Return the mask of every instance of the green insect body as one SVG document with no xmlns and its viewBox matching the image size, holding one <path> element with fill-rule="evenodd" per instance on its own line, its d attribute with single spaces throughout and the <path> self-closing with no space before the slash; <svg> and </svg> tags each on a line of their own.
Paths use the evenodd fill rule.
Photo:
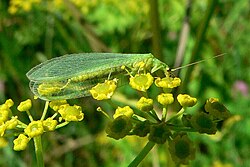
<svg viewBox="0 0 250 167">
<path fill-rule="evenodd" d="M 116 76 L 120 74 L 125 73 L 125 70 L 120 67 L 124 66 L 130 69 L 134 74 L 141 70 L 150 70 L 152 73 L 160 69 L 165 72 L 169 69 L 167 65 L 157 59 L 151 54 L 128 54 L 106 53 L 81 53 L 79 54 L 72 54 L 59 57 L 46 61 L 38 65 L 33 68 L 26 74 L 30 81 L 30 88 L 35 95 L 42 99 L 50 101 L 50 100 L 69 99 L 83 97 L 89 95 L 89 90 L 98 83 L 108 79 L 108 76 Z"/>
</svg>

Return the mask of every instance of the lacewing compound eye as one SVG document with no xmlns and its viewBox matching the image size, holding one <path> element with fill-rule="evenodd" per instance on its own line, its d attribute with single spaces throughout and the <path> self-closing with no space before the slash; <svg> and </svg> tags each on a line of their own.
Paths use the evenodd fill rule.
<svg viewBox="0 0 250 167">
<path fill-rule="evenodd" d="M 72 54 L 66 55 L 48 60 L 38 65 L 33 68 L 26 74 L 30 81 L 30 88 L 33 93 L 40 98 L 48 101 L 52 100 L 67 99 L 77 98 L 87 96 L 89 95 L 89 90 L 99 82 L 101 82 L 108 78 L 111 73 L 114 76 L 121 74 L 126 71 L 120 67 L 124 66 L 128 68 L 132 71 L 138 71 L 143 66 L 144 69 L 151 70 L 152 73 L 158 70 L 163 70 L 165 73 L 169 67 L 164 63 L 155 58 L 152 54 L 130 54 L 108 53 L 81 53 L 79 54 Z"/>
</svg>

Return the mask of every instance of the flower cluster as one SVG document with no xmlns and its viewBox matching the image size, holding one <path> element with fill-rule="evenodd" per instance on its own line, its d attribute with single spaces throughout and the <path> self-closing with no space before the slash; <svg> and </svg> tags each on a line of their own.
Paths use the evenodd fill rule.
<svg viewBox="0 0 250 167">
<path fill-rule="evenodd" d="M 7 130 L 9 130 L 13 129 L 17 126 L 18 122 L 17 116 L 12 116 L 12 112 L 10 108 L 14 105 L 14 103 L 11 99 L 7 99 L 9 100 L 6 100 L 4 104 L 0 105 L 0 137 L 3 137 Z"/>
<path fill-rule="evenodd" d="M 180 94 L 175 97 L 171 90 L 181 85 L 181 78 L 173 77 L 167 72 L 165 77 L 161 78 L 157 77 L 155 80 L 151 73 L 146 72 L 144 63 L 138 63 L 137 74 L 133 75 L 127 71 L 125 66 L 121 67 L 128 72 L 130 76 L 129 81 L 129 85 L 135 90 L 140 92 L 143 96 L 139 98 L 135 105 L 130 107 L 131 106 L 118 107 L 115 111 L 112 118 L 109 117 L 110 121 L 106 128 L 107 136 L 117 140 L 121 139 L 129 135 L 135 135 L 141 137 L 146 137 L 147 135 L 149 141 L 159 144 L 164 144 L 167 140 L 169 143 L 169 150 L 174 161 L 178 164 L 188 164 L 189 160 L 194 159 L 195 152 L 195 148 L 187 134 L 191 131 L 196 132 L 210 134 L 216 133 L 217 129 L 216 122 L 228 118 L 230 115 L 227 109 L 215 98 L 208 99 L 205 105 L 205 111 L 197 112 L 193 114 L 189 114 L 187 110 L 197 104 L 197 99 L 187 94 Z M 113 80 L 100 83 L 91 89 L 90 91 L 94 99 L 100 100 L 113 98 L 111 97 L 114 92 L 114 86 L 109 83 Z M 154 98 L 148 98 L 148 91 L 153 84 L 162 91 Z M 178 102 L 181 109 L 175 113 L 167 111 L 168 107 L 176 101 Z M 105 97 L 103 98 L 96 98 L 98 97 Z"/>
<path fill-rule="evenodd" d="M 13 116 L 12 112 L 10 108 L 14 105 L 14 102 L 10 99 L 0 106 L 0 136 L 4 144 L 4 138 L 7 130 L 14 130 L 15 134 L 19 133 L 18 137 L 13 141 L 14 145 L 14 150 L 19 151 L 24 150 L 27 146 L 28 142 L 33 138 L 40 136 L 46 132 L 53 131 L 58 128 L 62 127 L 66 125 L 72 121 L 81 121 L 84 117 L 81 107 L 76 105 L 72 106 L 69 105 L 66 100 L 60 100 L 56 101 L 46 102 L 44 113 L 40 120 L 34 120 L 29 110 L 32 108 L 32 103 L 30 99 L 26 100 L 22 102 L 18 105 L 17 110 L 21 112 L 25 112 L 28 116 L 30 120 L 30 124 L 26 124 L 19 120 L 17 116 Z M 49 105 L 51 109 L 55 111 L 55 114 L 51 117 L 45 118 L 46 113 L 48 108 Z M 59 115 L 59 117 L 56 116 Z"/>
<path fill-rule="evenodd" d="M 228 119 L 231 115 L 230 113 L 222 103 L 221 104 L 217 98 L 209 98 L 206 102 L 204 106 L 205 110 L 196 112 L 193 116 L 189 115 L 189 119 L 185 119 L 184 121 L 189 124 L 189 126 L 193 128 L 200 133 L 215 134 L 217 131 L 217 125 L 218 121 L 222 121 Z"/>
<path fill-rule="evenodd" d="M 171 76 L 167 70 L 162 70 L 165 74 L 164 78 L 154 77 L 150 70 L 148 63 L 144 62 L 135 62 L 131 73 L 122 65 L 122 69 L 126 70 L 130 76 L 129 81 L 130 86 L 142 96 L 135 101 L 132 105 L 117 106 L 111 118 L 100 106 L 97 110 L 101 112 L 110 119 L 106 127 L 106 132 L 108 137 L 118 140 L 130 135 L 145 137 L 152 143 L 161 144 L 168 142 L 168 148 L 172 158 L 177 164 L 186 164 L 195 157 L 195 146 L 189 138 L 188 133 L 194 132 L 210 134 L 214 134 L 218 131 L 217 127 L 217 123 L 229 118 L 231 115 L 225 106 L 216 98 L 211 98 L 206 101 L 204 105 L 204 110 L 200 109 L 199 111 L 192 113 L 187 112 L 189 108 L 195 106 L 198 102 L 196 98 L 186 94 L 180 94 L 176 95 L 171 91 L 176 87 L 180 86 L 181 82 L 180 78 Z M 32 101 L 29 99 L 22 102 L 18 105 L 17 110 L 28 115 L 30 122 L 27 124 L 18 119 L 18 117 L 13 115 L 11 108 L 15 103 L 10 99 L 0 106 L 0 147 L 6 145 L 4 138 L 8 132 L 12 130 L 17 137 L 14 141 L 14 150 L 19 151 L 24 150 L 31 139 L 38 140 L 44 133 L 49 132 L 62 127 L 73 121 L 81 121 L 85 118 L 81 107 L 77 105 L 69 105 L 66 100 L 58 100 L 45 103 L 45 107 L 40 120 L 34 120 L 30 111 L 32 107 Z M 114 78 L 113 80 L 106 80 L 102 83 L 99 83 L 88 91 L 95 100 L 110 100 L 113 96 L 118 84 L 118 79 Z M 50 84 L 44 84 L 41 90 L 38 86 L 38 93 L 43 95 L 61 91 L 61 85 L 52 88 Z M 158 94 L 150 96 L 149 90 L 154 83 L 154 88 L 160 89 Z M 54 114 L 50 117 L 46 117 L 48 109 L 52 109 Z M 174 110 L 178 103 L 180 109 Z"/>
<path fill-rule="evenodd" d="M 10 14 L 14 14 L 18 12 L 19 9 L 20 11 L 20 9 L 26 12 L 27 12 L 31 10 L 33 5 L 38 4 L 42 1 L 40 0 L 29 0 L 25 1 L 17 0 L 11 0 L 10 2 L 10 6 L 8 10 L 8 11 Z"/>
</svg>

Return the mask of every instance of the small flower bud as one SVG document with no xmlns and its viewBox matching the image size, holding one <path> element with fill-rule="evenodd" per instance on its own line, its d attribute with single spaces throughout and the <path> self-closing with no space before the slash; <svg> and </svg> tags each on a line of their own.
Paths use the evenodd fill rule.
<svg viewBox="0 0 250 167">
<path fill-rule="evenodd" d="M 133 77 L 134 76 L 130 77 L 130 81 L 129 83 L 132 88 L 140 91 L 146 92 L 147 88 L 148 90 L 149 88 L 152 84 L 154 79 L 151 75 L 152 74 L 149 73 L 145 74 L 137 74 Z"/>
<path fill-rule="evenodd" d="M 11 120 L 6 121 L 5 125 L 6 123 L 6 129 L 12 129 L 16 128 L 16 127 L 18 124 L 18 117 L 16 116 L 14 117 L 12 117 Z"/>
<path fill-rule="evenodd" d="M 155 84 L 157 87 L 161 87 L 166 89 L 166 88 L 170 89 L 180 86 L 181 81 L 180 78 L 174 77 L 176 78 L 174 78 L 167 76 L 164 78 L 158 78 L 155 80 Z"/>
<path fill-rule="evenodd" d="M 200 133 L 215 134 L 217 130 L 216 125 L 215 121 L 214 123 L 211 116 L 203 112 L 199 112 L 197 113 L 193 116 L 192 116 L 191 120 L 191 124 L 194 129 L 195 129 Z"/>
<path fill-rule="evenodd" d="M 57 125 L 57 120 L 53 120 L 52 118 L 48 118 L 41 123 L 43 123 L 43 127 L 45 131 L 54 131 Z"/>
<path fill-rule="evenodd" d="M 205 111 L 212 115 L 214 119 L 225 119 L 229 118 L 231 114 L 230 113 L 225 106 L 221 103 L 220 103 L 218 99 L 214 98 L 209 98 L 206 102 L 205 107 Z"/>
<path fill-rule="evenodd" d="M 21 134 L 17 137 L 19 138 L 17 138 L 13 141 L 14 145 L 14 150 L 17 151 L 25 150 L 29 141 L 29 138 L 23 134 Z"/>
<path fill-rule="evenodd" d="M 4 123 L 0 125 L 0 137 L 4 136 L 6 128 L 6 125 Z"/>
<path fill-rule="evenodd" d="M 153 108 L 153 100 L 152 99 L 148 99 L 144 97 L 139 98 L 141 99 L 136 103 L 136 106 L 139 110 L 147 112 L 152 110 Z"/>
<path fill-rule="evenodd" d="M 118 80 L 116 78 L 112 80 L 105 80 L 105 82 L 103 83 L 99 83 L 94 87 L 90 90 L 90 92 L 93 98 L 97 100 L 101 100 L 110 99 L 112 96 L 114 92 L 117 87 L 117 82 Z"/>
<path fill-rule="evenodd" d="M 68 104 L 64 105 L 61 105 L 58 111 L 63 119 L 68 122 L 73 121 L 79 121 L 83 120 L 84 116 L 83 112 L 82 114 L 82 109 L 81 107 L 76 105 L 72 106 L 71 106 Z"/>
<path fill-rule="evenodd" d="M 181 119 L 184 126 L 188 127 L 192 127 L 191 122 L 192 115 L 190 114 L 184 114 Z"/>
<path fill-rule="evenodd" d="M 163 93 L 157 96 L 157 98 L 158 102 L 163 105 L 165 106 L 173 103 L 174 101 L 173 94 L 167 93 Z"/>
<path fill-rule="evenodd" d="M 197 99 L 186 94 L 179 94 L 177 97 L 177 99 L 181 106 L 186 107 L 190 107 L 194 106 L 197 102 Z"/>
<path fill-rule="evenodd" d="M 134 113 L 132 109 L 128 106 L 124 106 L 126 107 L 121 108 L 123 107 L 119 107 L 115 110 L 115 114 L 113 116 L 114 120 L 115 119 L 120 116 L 123 115 L 127 116 L 128 118 L 132 117 L 132 116 Z"/>
<path fill-rule="evenodd" d="M 171 134 L 171 132 L 169 131 L 164 123 L 159 124 L 155 125 L 154 125 L 150 127 L 150 132 L 148 137 L 149 141 L 150 141 L 154 142 L 158 144 L 164 144 Z"/>
<path fill-rule="evenodd" d="M 9 100 L 6 100 L 5 104 L 10 108 L 11 107 L 15 104 L 14 103 L 12 99 L 7 99 Z"/>
<path fill-rule="evenodd" d="M 34 121 L 30 122 L 28 126 L 24 129 L 25 134 L 27 134 L 30 138 L 41 135 L 41 133 L 42 135 L 44 131 L 42 121 L 38 120 L 40 121 Z"/>
<path fill-rule="evenodd" d="M 26 99 L 28 100 L 21 102 L 17 108 L 19 111 L 23 112 L 24 111 L 28 111 L 32 106 L 31 100 L 30 99 Z"/>
<path fill-rule="evenodd" d="M 121 67 L 122 70 L 125 70 L 126 68 L 125 64 L 124 66 L 123 64 Z"/>
<path fill-rule="evenodd" d="M 132 124 L 130 120 L 127 116 L 123 115 L 122 115 L 118 117 L 112 121 L 108 123 L 107 127 L 106 128 L 106 133 L 109 135 L 107 136 L 113 138 L 117 140 L 123 138 L 129 133 L 132 128 Z"/>
<path fill-rule="evenodd" d="M 3 123 L 8 120 L 9 114 L 11 111 L 8 107 L 8 106 L 4 104 L 0 106 L 0 124 Z"/>
<path fill-rule="evenodd" d="M 195 147 L 194 147 L 192 142 L 191 141 L 187 136 L 188 135 L 176 135 L 171 141 L 170 139 L 169 146 L 169 151 L 171 154 L 172 160 L 177 164 L 188 164 L 189 160 L 193 160 L 195 157 Z"/>
<path fill-rule="evenodd" d="M 50 108 L 51 108 L 55 111 L 59 111 L 58 110 L 61 105 L 67 104 L 67 101 L 65 100 L 53 100 L 55 101 L 51 101 L 49 104 Z"/>
<path fill-rule="evenodd" d="M 148 120 L 145 121 L 137 123 L 133 129 L 133 134 L 138 136 L 141 137 L 145 137 L 150 131 L 150 124 Z"/>
</svg>

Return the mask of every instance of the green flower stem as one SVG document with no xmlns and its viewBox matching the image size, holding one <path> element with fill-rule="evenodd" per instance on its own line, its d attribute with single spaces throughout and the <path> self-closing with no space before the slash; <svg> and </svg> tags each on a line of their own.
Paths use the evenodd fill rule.
<svg viewBox="0 0 250 167">
<path fill-rule="evenodd" d="M 129 165 L 128 167 L 134 167 L 138 166 L 138 165 L 146 156 L 153 147 L 154 147 L 155 143 L 150 141 L 146 144 L 146 145 L 137 156 Z"/>
<path fill-rule="evenodd" d="M 46 101 L 44 109 L 42 116 L 40 120 L 44 120 L 48 109 L 49 103 L 49 101 Z"/>
<path fill-rule="evenodd" d="M 167 115 L 167 108 L 165 107 L 163 108 L 162 117 L 162 121 L 165 122 Z"/>
<path fill-rule="evenodd" d="M 37 162 L 37 167 L 44 167 L 43 153 L 42 148 L 41 136 L 37 136 L 32 139 L 34 139 L 35 151 Z"/>
<path fill-rule="evenodd" d="M 179 126 L 170 125 L 168 124 L 167 126 L 168 128 L 177 132 L 195 132 L 197 131 L 193 128 L 189 127 L 177 127 Z"/>
<path fill-rule="evenodd" d="M 148 94 L 149 93 L 145 92 L 138 91 L 138 93 L 142 96 L 146 98 L 148 98 Z"/>
<path fill-rule="evenodd" d="M 185 110 L 184 108 L 181 108 L 181 110 L 169 119 L 167 122 L 170 122 L 175 119 L 181 116 L 181 114 L 182 116 Z"/>
<path fill-rule="evenodd" d="M 104 111 L 103 110 L 100 106 L 99 108 L 98 106 L 97 111 L 102 113 L 104 116 L 110 120 L 112 120 L 112 118 Z"/>
<path fill-rule="evenodd" d="M 17 128 L 26 128 L 27 126 L 27 125 L 19 120 L 18 119 L 18 123 Z"/>
<path fill-rule="evenodd" d="M 50 117 L 53 119 L 58 115 L 57 111 L 56 113 L 55 113 Z"/>
<path fill-rule="evenodd" d="M 156 115 L 151 112 L 147 112 L 147 114 L 155 120 L 154 123 L 155 121 L 160 122 L 160 120 L 157 115 Z"/>
<path fill-rule="evenodd" d="M 159 122 L 160 122 L 160 120 L 158 116 L 155 111 L 156 110 L 152 110 L 148 113 L 150 113 L 150 115 L 152 115 L 155 119 L 156 120 Z"/>
<path fill-rule="evenodd" d="M 156 122 L 155 119 L 155 117 L 151 114 L 150 114 L 147 112 L 143 112 L 139 110 L 134 110 L 134 114 L 141 117 L 146 119 L 152 122 Z"/>
<path fill-rule="evenodd" d="M 132 121 L 136 123 L 138 123 L 144 121 L 144 118 L 140 119 L 142 117 L 135 115 L 132 116 Z M 142 121 L 142 119 L 143 119 L 143 120 Z"/>
<path fill-rule="evenodd" d="M 70 123 L 68 122 L 64 122 L 56 126 L 56 129 L 58 129 L 67 125 L 68 124 Z"/>
<path fill-rule="evenodd" d="M 29 111 L 27 110 L 26 112 L 28 116 L 30 121 L 32 122 L 33 120 L 33 118 Z"/>
</svg>

